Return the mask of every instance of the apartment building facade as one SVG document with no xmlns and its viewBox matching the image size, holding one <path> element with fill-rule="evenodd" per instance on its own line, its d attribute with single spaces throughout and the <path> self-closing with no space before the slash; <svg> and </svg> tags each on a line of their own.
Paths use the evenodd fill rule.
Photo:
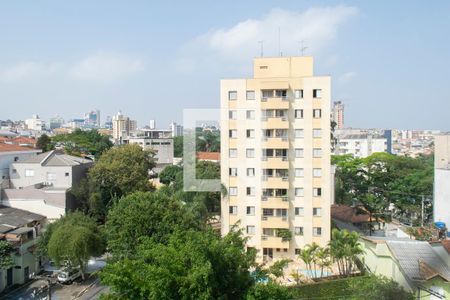
<svg viewBox="0 0 450 300">
<path fill-rule="evenodd" d="M 259 260 L 268 260 L 283 257 L 293 258 L 306 244 L 314 242 L 324 246 L 330 239 L 330 200 L 331 196 L 330 155 L 330 76 L 313 76 L 313 57 L 277 57 L 275 58 L 255 58 L 254 63 L 254 77 L 249 79 L 226 79 L 221 81 L 221 180 L 229 192 L 222 198 L 222 234 L 226 234 L 235 226 L 243 229 L 248 238 L 247 247 L 257 248 Z"/>
</svg>

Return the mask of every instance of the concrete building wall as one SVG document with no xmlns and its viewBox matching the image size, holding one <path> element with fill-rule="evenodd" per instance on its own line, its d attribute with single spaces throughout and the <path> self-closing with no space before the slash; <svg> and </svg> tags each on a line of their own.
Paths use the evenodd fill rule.
<svg viewBox="0 0 450 300">
<path fill-rule="evenodd" d="M 248 226 L 254 226 L 254 233 L 248 233 L 249 240 L 246 246 L 253 247 L 259 250 L 258 258 L 263 258 L 263 254 L 271 249 L 273 258 L 284 257 L 294 258 L 295 250 L 313 242 L 324 245 L 330 240 L 330 229 L 331 174 L 330 165 L 330 77 L 313 77 L 311 57 L 281 57 L 276 58 L 259 58 L 254 60 L 254 78 L 221 80 L 221 180 L 229 192 L 222 202 L 222 234 L 229 232 L 231 226 L 236 225 L 246 230 Z M 292 232 L 292 241 L 283 242 L 280 237 L 263 234 L 264 229 L 286 229 Z M 286 157 L 268 158 L 263 156 L 262 149 L 274 149 L 286 151 Z M 262 194 L 265 189 L 282 189 L 287 191 L 287 197 L 271 196 L 267 197 Z M 286 96 L 276 96 L 263 99 L 263 90 L 287 90 Z M 276 177 L 262 177 L 265 169 L 286 171 L 288 176 Z M 266 130 L 285 130 L 286 136 L 265 138 L 262 132 Z M 287 210 L 286 216 L 263 216 L 263 209 Z M 287 114 L 282 117 L 263 117 L 264 110 L 284 110 Z M 303 110 L 303 118 L 295 118 L 295 110 Z M 321 117 L 313 118 L 313 109 L 321 110 Z M 313 177 L 313 169 L 321 169 L 321 177 Z M 321 228 L 321 236 L 313 236 L 313 228 Z M 303 149 L 303 157 L 295 157 L 296 149 Z M 314 149 L 321 149 L 321 157 L 313 157 Z M 303 208 L 303 214 L 295 216 L 295 207 Z M 313 208 L 321 209 L 321 216 L 313 216 Z M 295 235 L 295 227 L 303 228 L 303 235 Z M 230 149 L 237 149 L 237 158 L 230 157 Z M 314 188 L 321 188 L 321 196 L 312 194 Z M 296 90 L 303 90 L 303 97 L 296 99 Z M 247 99 L 247 91 L 254 91 L 254 99 Z M 229 92 L 236 92 L 236 100 L 229 100 Z M 313 137 L 313 129 L 320 129 L 320 137 Z M 303 177 L 296 176 L 295 169 L 303 169 Z M 313 98 L 313 90 L 320 90 L 320 97 Z M 230 176 L 230 168 L 237 169 L 237 176 Z M 247 168 L 254 169 L 254 176 L 247 176 Z M 230 214 L 230 206 L 237 207 L 237 214 Z M 236 119 L 230 119 L 229 111 L 236 111 Z M 303 130 L 303 137 L 295 137 L 297 130 Z M 247 138 L 247 130 L 254 130 L 253 137 Z M 237 188 L 237 195 L 230 194 L 230 188 Z M 247 207 L 254 207 L 254 213 L 247 214 Z M 255 156 L 249 158 L 247 154 L 252 148 Z M 230 130 L 236 130 L 236 136 L 230 138 Z M 254 111 L 253 117 L 248 118 L 247 111 Z M 295 195 L 296 188 L 303 189 L 301 193 Z M 246 194 L 249 187 L 250 195 Z"/>
<path fill-rule="evenodd" d="M 72 173 L 72 166 L 59 166 L 55 167 L 49 166 L 43 166 L 37 163 L 12 163 L 10 173 L 11 183 L 14 188 L 21 188 L 45 182 L 49 182 L 53 187 L 60 188 L 67 188 L 71 187 L 73 182 Z M 30 171 L 35 174 L 31 177 Z"/>
<path fill-rule="evenodd" d="M 434 203 L 433 207 L 434 213 L 434 222 L 441 221 L 446 223 L 448 228 L 450 225 L 450 169 L 435 169 L 434 184 Z"/>
</svg>

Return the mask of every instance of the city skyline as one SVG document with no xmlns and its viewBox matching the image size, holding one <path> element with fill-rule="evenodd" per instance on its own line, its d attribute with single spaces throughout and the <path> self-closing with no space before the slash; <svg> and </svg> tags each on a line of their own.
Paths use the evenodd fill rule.
<svg viewBox="0 0 450 300">
<path fill-rule="evenodd" d="M 450 66 L 450 44 L 444 37 L 450 34 L 450 4 L 442 1 L 422 7 L 418 2 L 402 1 L 389 4 L 389 10 L 384 3 L 326 1 L 285 2 L 281 5 L 273 0 L 262 3 L 253 1 L 232 5 L 223 3 L 211 4 L 203 2 L 167 4 L 153 4 L 138 2 L 131 6 L 123 6 L 116 2 L 99 2 L 81 5 L 45 1 L 38 4 L 11 3 L 1 5 L 0 18 L 4 26 L 0 29 L 2 49 L 0 57 L 0 119 L 25 119 L 36 113 L 46 120 L 58 113 L 65 119 L 75 118 L 96 107 L 102 111 L 102 118 L 116 114 L 120 110 L 144 125 L 154 118 L 160 126 L 175 121 L 181 124 L 183 108 L 217 108 L 219 104 L 219 78 L 248 77 L 252 59 L 260 55 L 262 39 L 265 56 L 278 56 L 280 51 L 286 56 L 299 55 L 302 39 L 306 48 L 305 54 L 314 56 L 318 62 L 317 74 L 332 76 L 333 101 L 343 101 L 346 108 L 346 126 L 352 127 L 450 130 L 445 113 L 449 107 L 450 88 L 446 82 L 445 72 Z M 181 83 L 176 91 L 169 83 L 174 80 Z M 73 17 L 77 13 L 84 16 L 83 24 Z M 413 33 L 408 35 L 402 34 L 406 30 Z M 160 105 L 161 100 L 171 106 Z M 427 110 L 422 109 L 426 100 Z"/>
</svg>

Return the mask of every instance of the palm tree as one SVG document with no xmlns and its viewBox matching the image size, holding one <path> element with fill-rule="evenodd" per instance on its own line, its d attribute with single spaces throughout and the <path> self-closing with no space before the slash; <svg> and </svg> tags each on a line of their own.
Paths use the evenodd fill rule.
<svg viewBox="0 0 450 300">
<path fill-rule="evenodd" d="M 332 237 L 329 243 L 330 254 L 333 259 L 337 264 L 340 275 L 348 275 L 352 273 L 356 264 L 359 255 L 365 253 L 359 240 L 359 234 L 355 232 L 350 232 L 346 230 L 341 230 L 333 229 L 332 233 Z"/>
<path fill-rule="evenodd" d="M 317 263 L 321 269 L 320 278 L 322 278 L 324 269 L 330 269 L 331 265 L 332 267 L 332 262 L 330 254 L 330 250 L 329 247 L 321 247 L 317 250 L 316 255 Z"/>
<path fill-rule="evenodd" d="M 307 245 L 302 249 L 300 250 L 299 257 L 305 264 L 307 269 L 311 275 L 311 277 L 316 278 L 316 267 L 317 259 L 316 255 L 318 250 L 320 247 L 318 244 L 314 243 L 310 244 L 312 245 Z M 314 273 L 313 271 L 314 268 Z"/>
</svg>

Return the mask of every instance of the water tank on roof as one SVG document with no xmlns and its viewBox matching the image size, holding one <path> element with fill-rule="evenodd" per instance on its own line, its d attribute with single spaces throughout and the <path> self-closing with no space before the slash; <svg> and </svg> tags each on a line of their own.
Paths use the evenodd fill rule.
<svg viewBox="0 0 450 300">
<path fill-rule="evenodd" d="M 433 223 L 435 224 L 435 225 L 438 229 L 442 229 L 446 228 L 446 224 L 443 222 L 438 221 L 438 222 Z"/>
</svg>

